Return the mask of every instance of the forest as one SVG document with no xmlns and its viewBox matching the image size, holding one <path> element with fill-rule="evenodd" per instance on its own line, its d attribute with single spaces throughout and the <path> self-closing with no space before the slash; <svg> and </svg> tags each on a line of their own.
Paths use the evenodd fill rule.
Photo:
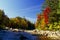
<svg viewBox="0 0 60 40">
<path fill-rule="evenodd" d="M 11 18 L 10 18 L 6 15 L 5 14 L 3 10 L 0 10 L 0 29 L 5 29 L 5 27 L 13 28 L 24 29 L 31 30 L 35 29 L 35 27 L 33 23 L 26 19 L 18 16 L 19 17 Z"/>
<path fill-rule="evenodd" d="M 35 25 L 37 29 L 42 30 L 56 30 L 54 31 L 59 30 L 60 30 L 60 4 L 59 6 L 60 2 L 59 0 L 46 0 L 42 7 L 43 8 L 42 13 L 38 14 L 37 16 L 37 20 L 36 25 Z"/>
</svg>

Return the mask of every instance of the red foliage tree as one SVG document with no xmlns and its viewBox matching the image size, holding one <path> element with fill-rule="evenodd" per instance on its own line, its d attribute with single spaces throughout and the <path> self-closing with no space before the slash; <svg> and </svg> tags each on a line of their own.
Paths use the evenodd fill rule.
<svg viewBox="0 0 60 40">
<path fill-rule="evenodd" d="M 39 13 L 37 16 L 37 20 L 40 20 L 41 19 L 41 15 Z"/>
<path fill-rule="evenodd" d="M 48 24 L 48 15 L 50 11 L 50 8 L 48 7 L 46 7 L 44 11 L 44 13 L 45 23 Z"/>
</svg>

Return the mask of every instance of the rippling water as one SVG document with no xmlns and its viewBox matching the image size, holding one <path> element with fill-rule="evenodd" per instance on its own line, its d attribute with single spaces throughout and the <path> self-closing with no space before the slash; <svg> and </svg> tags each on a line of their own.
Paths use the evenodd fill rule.
<svg viewBox="0 0 60 40">
<path fill-rule="evenodd" d="M 0 32 L 0 40 L 36 40 L 36 37 L 31 35 L 31 34 L 24 32 L 15 32 L 3 30 L 1 31 Z"/>
</svg>

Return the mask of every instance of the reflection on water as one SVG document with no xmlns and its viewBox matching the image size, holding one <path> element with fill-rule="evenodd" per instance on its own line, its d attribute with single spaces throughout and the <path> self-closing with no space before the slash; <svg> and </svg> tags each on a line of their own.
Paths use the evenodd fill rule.
<svg viewBox="0 0 60 40">
<path fill-rule="evenodd" d="M 4 31 L 0 31 L 0 40 L 36 40 L 36 37 L 31 35 L 31 34 L 24 32 L 15 32 L 3 30 Z"/>
</svg>

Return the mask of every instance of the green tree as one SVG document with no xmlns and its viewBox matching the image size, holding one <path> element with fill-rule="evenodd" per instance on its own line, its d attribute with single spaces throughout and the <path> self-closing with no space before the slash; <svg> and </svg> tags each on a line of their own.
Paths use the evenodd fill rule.
<svg viewBox="0 0 60 40">
<path fill-rule="evenodd" d="M 0 27 L 3 28 L 7 26 L 9 22 L 9 19 L 5 14 L 3 10 L 0 10 Z"/>
</svg>

